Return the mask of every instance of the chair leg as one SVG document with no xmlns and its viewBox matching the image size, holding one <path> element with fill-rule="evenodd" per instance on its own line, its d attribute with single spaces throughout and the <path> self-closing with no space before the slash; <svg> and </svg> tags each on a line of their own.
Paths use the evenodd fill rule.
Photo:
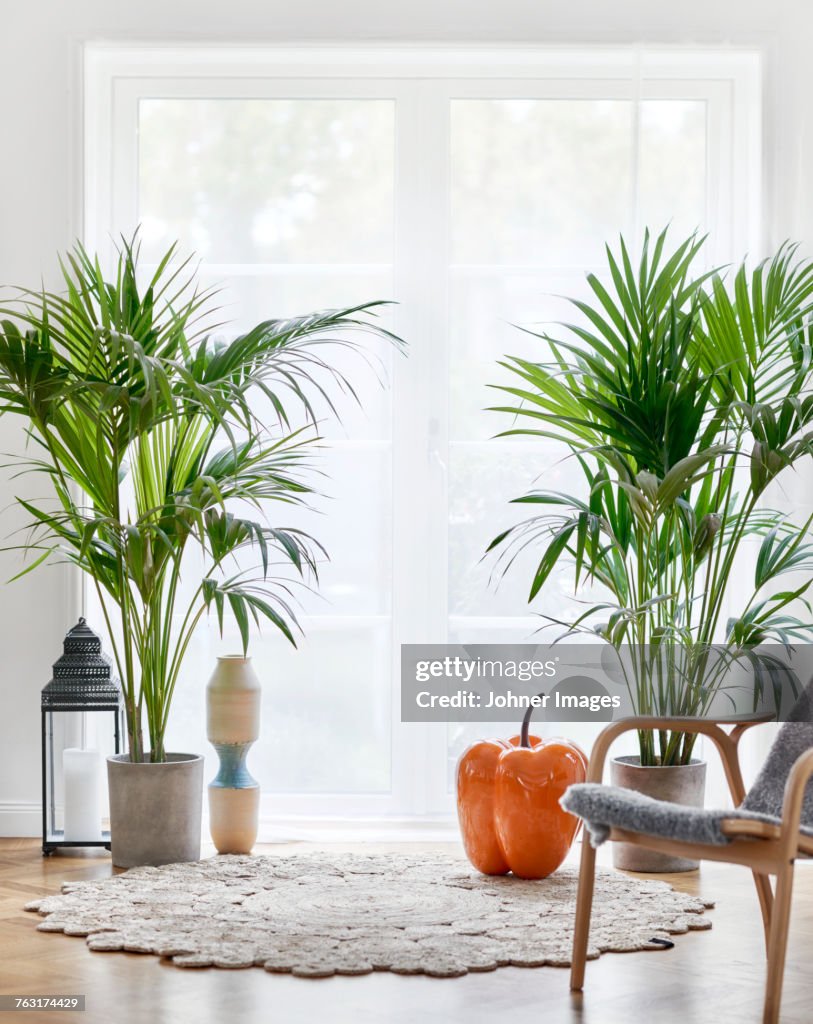
<svg viewBox="0 0 813 1024">
<path fill-rule="evenodd" d="M 582 839 L 582 849 L 577 897 L 572 959 L 570 987 L 572 991 L 580 991 L 583 987 L 594 885 L 596 852 L 585 833 Z"/>
<path fill-rule="evenodd" d="M 778 874 L 771 918 L 763 1024 L 778 1024 L 790 914 L 794 872 L 794 862 L 790 861 L 783 866 Z"/>
<path fill-rule="evenodd" d="M 757 892 L 763 923 L 764 938 L 767 957 L 769 949 L 771 915 L 773 903 L 773 893 L 769 876 L 753 871 L 753 877 Z"/>
</svg>

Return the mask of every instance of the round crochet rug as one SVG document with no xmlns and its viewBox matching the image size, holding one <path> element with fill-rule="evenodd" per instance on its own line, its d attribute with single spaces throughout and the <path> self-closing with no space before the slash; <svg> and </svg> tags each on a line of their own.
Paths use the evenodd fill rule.
<svg viewBox="0 0 813 1024">
<path fill-rule="evenodd" d="M 479 875 L 459 860 L 437 855 L 340 855 L 312 854 L 287 856 L 220 856 L 198 862 L 133 869 L 102 881 L 65 883 L 62 894 L 30 902 L 25 908 L 45 916 L 38 929 L 86 937 L 90 950 L 141 952 L 169 958 L 179 967 L 262 968 L 311 978 L 382 970 L 447 978 L 507 966 L 569 965 L 578 872 L 568 867 L 541 881 Z M 588 956 L 593 959 L 603 952 L 663 949 L 666 936 L 712 927 L 702 910 L 712 906 L 658 881 L 639 880 L 608 870 L 598 870 Z"/>
</svg>

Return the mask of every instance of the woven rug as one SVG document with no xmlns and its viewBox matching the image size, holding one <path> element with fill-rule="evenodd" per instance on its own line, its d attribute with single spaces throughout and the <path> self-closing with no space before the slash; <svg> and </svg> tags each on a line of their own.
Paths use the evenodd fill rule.
<svg viewBox="0 0 813 1024">
<path fill-rule="evenodd" d="M 25 908 L 45 916 L 38 929 L 85 937 L 90 950 L 150 953 L 169 958 L 179 967 L 262 968 L 311 978 L 342 974 L 365 974 L 377 969 L 447 978 L 504 966 L 569 965 L 577 878 L 576 869 L 564 868 L 541 882 L 479 875 L 464 862 L 439 855 L 341 855 L 309 854 L 290 856 L 221 856 L 198 862 L 132 870 L 102 881 L 65 883 L 62 894 L 30 902 Z M 593 959 L 603 952 L 663 949 L 667 936 L 712 926 L 702 912 L 710 905 L 658 881 L 636 880 L 607 869 L 597 873 L 589 955 Z"/>
</svg>

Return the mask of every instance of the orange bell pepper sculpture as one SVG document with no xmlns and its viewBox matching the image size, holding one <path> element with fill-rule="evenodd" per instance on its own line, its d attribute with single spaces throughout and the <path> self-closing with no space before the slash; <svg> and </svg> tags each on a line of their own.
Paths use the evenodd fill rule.
<svg viewBox="0 0 813 1024">
<path fill-rule="evenodd" d="M 462 838 L 469 861 L 482 873 L 496 875 L 512 872 L 522 878 L 537 879 L 546 877 L 560 866 L 577 835 L 580 820 L 559 807 L 559 799 L 570 785 L 586 781 L 587 757 L 576 744 L 561 738 L 545 740 L 528 734 L 533 708 L 529 708 L 523 720 L 521 734 L 509 740 L 487 740 L 472 744 L 459 760 L 457 776 L 457 808 Z"/>
</svg>

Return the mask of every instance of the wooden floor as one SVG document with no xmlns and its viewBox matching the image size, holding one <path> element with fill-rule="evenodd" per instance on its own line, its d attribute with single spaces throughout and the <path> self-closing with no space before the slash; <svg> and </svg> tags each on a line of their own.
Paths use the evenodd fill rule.
<svg viewBox="0 0 813 1024">
<path fill-rule="evenodd" d="M 230 972 L 222 970 L 183 971 L 147 955 L 89 952 L 82 939 L 35 931 L 39 918 L 20 909 L 24 903 L 40 895 L 59 891 L 61 881 L 103 877 L 112 873 L 108 854 L 91 853 L 42 859 L 36 841 L 0 839 L 0 994 L 86 994 L 86 1013 L 28 1011 L 0 1014 L 0 1021 L 88 1024 L 228 1024 L 424 1024 L 490 1024 L 499 1019 L 516 1024 L 618 1024 L 653 1021 L 659 1024 L 757 1024 L 760 1018 L 764 965 L 759 912 L 747 870 L 707 863 L 698 874 L 661 876 L 683 889 L 717 900 L 712 930 L 677 937 L 674 950 L 606 955 L 588 964 L 585 991 L 581 997 L 570 996 L 566 969 L 505 969 L 448 980 L 396 976 L 386 973 L 312 981 L 251 970 Z M 813 864 L 799 864 L 782 1015 L 787 1024 L 812 1024 L 813 1012 Z M 352 849 L 289 843 L 283 847 L 261 847 L 257 851 L 294 853 L 299 849 Z M 431 848 L 460 854 L 456 846 L 433 844 Z M 365 847 L 369 852 L 399 849 L 391 845 Z"/>
</svg>

